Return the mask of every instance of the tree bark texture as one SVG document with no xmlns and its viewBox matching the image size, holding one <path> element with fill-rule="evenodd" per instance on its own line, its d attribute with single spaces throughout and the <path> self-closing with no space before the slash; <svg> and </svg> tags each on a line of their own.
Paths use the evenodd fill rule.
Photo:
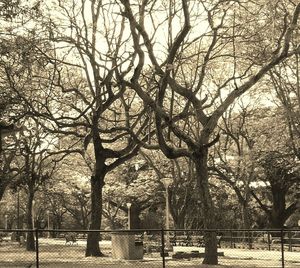
<svg viewBox="0 0 300 268">
<path fill-rule="evenodd" d="M 269 221 L 271 226 L 269 227 L 274 228 L 283 228 L 284 224 L 288 217 L 287 218 L 286 211 L 286 190 L 281 187 L 276 185 L 272 185 L 272 189 L 273 205 L 271 210 L 269 214 Z"/>
<path fill-rule="evenodd" d="M 140 229 L 141 227 L 141 221 L 139 217 L 141 213 L 141 211 L 138 205 L 137 205 L 133 203 L 130 209 L 130 225 L 131 229 Z"/>
<path fill-rule="evenodd" d="M 197 181 L 197 189 L 198 191 L 204 218 L 204 228 L 208 230 L 204 236 L 205 244 L 205 256 L 202 264 L 211 264 L 215 265 L 218 264 L 216 231 L 208 231 L 215 228 L 215 211 L 213 201 L 210 193 L 208 179 L 208 169 L 207 165 L 208 149 L 207 147 L 203 147 L 198 153 L 194 155 L 194 160 L 196 169 Z"/>
<path fill-rule="evenodd" d="M 98 230 L 98 232 L 89 232 L 87 239 L 86 256 L 96 256 L 98 257 L 103 256 L 100 249 L 99 243 L 100 237 L 100 233 L 102 214 L 102 194 L 104 183 L 104 179 L 107 172 L 105 162 L 105 158 L 103 155 L 103 151 L 104 149 L 101 143 L 100 137 L 97 131 L 97 119 L 94 118 L 93 140 L 94 148 L 95 160 L 94 173 L 91 177 L 90 183 L 91 185 L 91 211 L 90 230 Z"/>
<path fill-rule="evenodd" d="M 96 175 L 91 177 L 91 215 L 90 230 L 100 230 L 101 226 L 102 210 L 102 192 L 104 184 L 104 173 L 102 174 L 94 174 Z M 100 233 L 98 232 L 89 232 L 87 238 L 86 256 L 103 256 L 100 249 L 99 243 L 100 237 Z"/>
</svg>

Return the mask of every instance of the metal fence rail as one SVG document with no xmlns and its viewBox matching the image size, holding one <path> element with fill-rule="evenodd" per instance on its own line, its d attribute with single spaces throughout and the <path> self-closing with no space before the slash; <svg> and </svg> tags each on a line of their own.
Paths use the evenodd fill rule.
<svg viewBox="0 0 300 268">
<path fill-rule="evenodd" d="M 0 230 L 0 268 L 11 267 L 79 267 L 132 267 L 149 268 L 178 266 L 179 267 L 200 267 L 204 257 L 205 236 L 209 232 L 214 232 L 218 242 L 218 260 L 221 267 L 273 267 L 300 268 L 300 229 L 286 230 L 251 230 L 247 229 L 241 230 L 162 230 L 115 230 L 111 231 L 105 230 L 55 230 L 49 229 L 21 230 L 17 229 L 5 230 Z M 87 236 L 93 233 L 100 233 L 99 245 L 102 257 L 86 257 Z M 29 245 L 27 239 L 33 235 L 33 244 Z"/>
</svg>

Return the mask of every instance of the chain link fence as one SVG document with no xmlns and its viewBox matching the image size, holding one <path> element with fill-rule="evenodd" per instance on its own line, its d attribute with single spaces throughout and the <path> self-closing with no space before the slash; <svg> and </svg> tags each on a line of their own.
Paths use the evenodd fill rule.
<svg viewBox="0 0 300 268">
<path fill-rule="evenodd" d="M 300 229 L 294 230 L 166 230 L 119 230 L 115 231 L 71 230 L 36 230 L 0 230 L 0 267 L 56 267 L 135 267 L 139 268 L 174 267 L 208 267 L 201 264 L 204 258 L 206 233 L 212 232 L 216 235 L 218 246 L 218 259 L 220 267 L 281 267 L 300 268 Z M 90 256 L 87 252 L 87 238 L 95 235 L 99 238 L 99 257 Z"/>
</svg>

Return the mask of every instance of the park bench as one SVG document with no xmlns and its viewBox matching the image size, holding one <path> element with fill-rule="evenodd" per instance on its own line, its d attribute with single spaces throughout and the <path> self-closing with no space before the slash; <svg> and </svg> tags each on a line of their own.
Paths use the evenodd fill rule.
<svg viewBox="0 0 300 268">
<path fill-rule="evenodd" d="M 1 232 L 0 235 L 0 242 L 10 242 L 11 240 L 12 233 Z"/>
<path fill-rule="evenodd" d="M 82 240 L 87 238 L 87 234 L 85 233 L 78 233 L 76 236 L 77 239 L 81 239 Z"/>
<path fill-rule="evenodd" d="M 159 243 L 159 242 L 161 238 L 160 234 L 155 233 L 153 234 L 143 234 L 141 235 L 141 239 L 146 242 L 146 241 L 152 243 Z"/>
<path fill-rule="evenodd" d="M 178 235 L 174 234 L 176 235 L 170 237 L 170 243 L 171 241 L 172 245 L 177 246 L 189 246 L 190 244 L 190 236 L 186 235 Z"/>
<path fill-rule="evenodd" d="M 300 237 L 296 237 L 299 235 L 295 234 L 293 235 L 285 236 L 283 239 L 284 246 L 285 245 L 289 247 L 289 251 L 293 251 L 293 248 L 296 248 L 300 247 Z M 271 242 L 273 244 L 281 244 L 281 238 L 279 237 L 274 237 Z"/>
<path fill-rule="evenodd" d="M 205 246 L 204 237 L 203 235 L 192 235 L 191 238 L 191 245 L 194 246 L 201 247 Z M 220 249 L 221 245 L 222 235 L 218 235 L 216 236 L 217 240 L 217 244 Z"/>
<path fill-rule="evenodd" d="M 192 246 L 203 247 L 205 243 L 204 242 L 204 236 L 202 235 L 175 235 L 171 237 L 170 238 L 170 242 L 171 242 L 173 246 Z M 221 247 L 221 243 L 222 237 L 221 235 L 217 235 L 217 241 L 218 247 Z"/>
<path fill-rule="evenodd" d="M 76 243 L 77 245 L 77 242 L 76 233 L 68 233 L 65 235 L 66 243 L 67 244 L 72 245 Z"/>
<path fill-rule="evenodd" d="M 191 245 L 194 246 L 200 247 L 204 246 L 204 236 L 202 235 L 192 235 L 190 241 Z"/>
<path fill-rule="evenodd" d="M 203 236 L 193 235 L 178 235 L 174 234 L 174 235 L 170 237 L 170 242 L 171 242 L 173 246 L 201 246 L 199 245 L 203 242 L 200 240 L 203 240 Z"/>
</svg>

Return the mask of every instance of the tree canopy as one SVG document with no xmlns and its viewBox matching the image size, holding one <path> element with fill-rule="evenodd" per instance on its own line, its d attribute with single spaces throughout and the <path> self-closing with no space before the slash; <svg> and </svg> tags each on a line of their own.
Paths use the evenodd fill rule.
<svg viewBox="0 0 300 268">
<path fill-rule="evenodd" d="M 65 216 L 75 225 L 96 230 L 102 228 L 102 215 L 115 227 L 124 225 L 121 215 L 127 215 L 126 202 L 131 202 L 136 227 L 142 227 L 139 216 L 160 211 L 163 207 L 163 186 L 160 180 L 164 177 L 173 177 L 173 185 L 169 188 L 174 226 L 178 228 L 195 226 L 209 229 L 220 228 L 219 213 L 228 210 L 229 204 L 242 208 L 242 213 L 236 212 L 244 227 L 251 227 L 256 219 L 254 212 L 258 208 L 268 215 L 269 223 L 274 227 L 282 227 L 291 215 L 299 209 L 299 200 L 293 201 L 299 186 L 299 92 L 299 26 L 300 4 L 289 0 L 270 1 L 194 0 L 169 1 L 159 0 L 77 1 L 73 0 L 13 2 L 2 0 L 0 4 L 1 33 L 0 44 L 0 119 L 1 149 L 0 200 L 5 192 L 19 185 L 27 195 L 27 226 L 32 227 L 31 207 L 35 198 L 46 198 L 50 203 L 49 209 L 59 222 Z M 207 232 L 205 236 L 205 264 L 218 264 L 216 232 Z M 103 256 L 99 243 L 99 233 L 88 233 L 86 256 Z M 6 138 L 2 135 L 4 130 L 19 130 L 9 132 Z M 224 200 L 228 206 L 222 205 L 218 200 Z M 224 221 L 224 225 L 237 226 Z"/>
</svg>

